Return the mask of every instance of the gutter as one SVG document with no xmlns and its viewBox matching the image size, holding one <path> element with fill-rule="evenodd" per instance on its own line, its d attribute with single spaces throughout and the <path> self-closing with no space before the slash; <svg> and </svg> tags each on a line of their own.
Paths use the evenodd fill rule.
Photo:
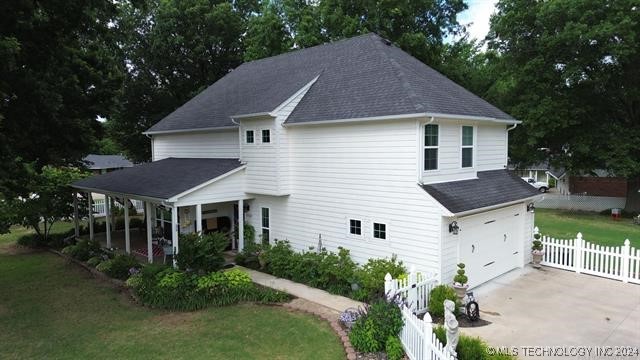
<svg viewBox="0 0 640 360">
<path fill-rule="evenodd" d="M 351 123 L 371 121 L 379 121 L 404 119 L 427 118 L 433 119 L 437 118 L 451 120 L 466 120 L 485 121 L 503 124 L 513 124 L 514 126 L 521 123 L 521 121 L 515 120 L 506 120 L 488 117 L 462 115 L 458 115 L 424 112 L 426 113 L 416 113 L 393 115 L 375 116 L 371 117 L 351 118 L 332 120 L 309 121 L 303 122 L 297 122 L 291 123 L 285 122 L 283 126 L 288 127 L 292 126 L 315 125 L 333 123 Z"/>
<path fill-rule="evenodd" d="M 146 131 L 141 133 L 148 136 L 151 135 L 170 134 L 179 133 L 183 133 L 204 132 L 213 131 L 232 130 L 238 128 L 235 126 L 224 126 L 222 127 L 211 127 L 205 128 L 183 129 L 176 130 L 154 131 Z"/>
<path fill-rule="evenodd" d="M 125 197 L 131 199 L 141 200 L 149 202 L 158 203 L 167 206 L 171 206 L 167 199 L 163 199 L 133 194 L 122 193 L 107 191 L 103 189 L 99 189 L 74 185 L 69 185 L 73 188 L 90 192 L 95 193 L 102 194 L 114 197 Z"/>
</svg>

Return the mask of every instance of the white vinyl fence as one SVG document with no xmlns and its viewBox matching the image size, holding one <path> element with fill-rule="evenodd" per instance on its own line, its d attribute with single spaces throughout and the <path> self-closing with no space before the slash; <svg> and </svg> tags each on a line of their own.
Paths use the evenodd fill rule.
<svg viewBox="0 0 640 360">
<path fill-rule="evenodd" d="M 394 279 L 389 273 L 385 277 L 385 293 L 390 300 L 397 296 L 402 300 L 401 309 L 404 325 L 400 335 L 401 342 L 409 360 L 450 360 L 455 358 L 437 338 L 433 331 L 433 326 L 431 317 L 427 310 L 430 292 L 438 283 L 436 276 L 432 274 L 427 275 L 417 272 L 412 268 L 406 278 Z M 424 313 L 424 317 L 421 321 L 415 313 Z"/>
<path fill-rule="evenodd" d="M 95 199 L 92 206 L 94 215 L 96 217 L 101 217 L 106 215 L 105 202 L 105 198 L 101 199 Z M 144 211 L 144 205 L 143 201 L 132 199 L 131 198 L 131 202 L 135 208 L 137 213 L 140 213 Z M 117 207 L 122 209 L 123 205 L 117 202 L 113 202 L 113 203 Z"/>
<path fill-rule="evenodd" d="M 431 289 L 438 284 L 437 278 L 433 274 L 427 275 L 415 271 L 412 267 L 407 277 L 402 279 L 393 279 L 389 273 L 385 277 L 385 293 L 389 297 L 400 296 L 404 303 L 415 313 L 422 313 L 426 312 Z"/>
<path fill-rule="evenodd" d="M 640 284 L 640 250 L 630 246 L 629 239 L 625 240 L 623 245 L 617 247 L 597 245 L 584 240 L 580 232 L 575 239 L 557 239 L 546 236 L 540 236 L 545 252 L 541 264 L 552 267 L 619 280 L 625 282 L 630 282 Z M 538 227 L 533 232 L 538 233 Z"/>
<path fill-rule="evenodd" d="M 404 306 L 401 309 L 404 322 L 404 326 L 400 334 L 401 342 L 408 358 L 412 360 L 454 360 L 456 359 L 437 338 L 433 330 L 433 326 L 431 317 L 428 312 L 424 314 L 424 318 L 421 320 L 408 308 Z"/>
</svg>

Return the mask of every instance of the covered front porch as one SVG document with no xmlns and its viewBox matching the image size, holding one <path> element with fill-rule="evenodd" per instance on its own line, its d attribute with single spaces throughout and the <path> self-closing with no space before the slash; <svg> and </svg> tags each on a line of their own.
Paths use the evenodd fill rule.
<svg viewBox="0 0 640 360">
<path fill-rule="evenodd" d="M 106 247 L 122 249 L 126 252 L 146 257 L 148 262 L 165 261 L 170 256 L 178 254 L 180 247 L 179 240 L 181 234 L 220 232 L 228 234 L 229 241 L 228 250 L 242 250 L 244 246 L 244 215 L 246 211 L 245 200 L 250 199 L 243 191 L 245 166 L 235 159 L 183 159 L 171 158 L 87 178 L 71 185 L 76 191 L 74 199 L 76 236 L 79 237 L 79 219 L 78 196 L 86 197 L 88 201 L 88 209 L 92 209 L 92 193 L 103 194 L 105 199 L 105 233 L 95 234 L 93 211 L 89 210 L 89 239 L 98 241 Z M 144 220 L 142 226 L 132 229 L 130 213 L 131 203 L 133 199 L 144 202 Z M 116 202 L 120 204 L 124 214 L 124 230 L 114 231 L 113 209 Z"/>
</svg>

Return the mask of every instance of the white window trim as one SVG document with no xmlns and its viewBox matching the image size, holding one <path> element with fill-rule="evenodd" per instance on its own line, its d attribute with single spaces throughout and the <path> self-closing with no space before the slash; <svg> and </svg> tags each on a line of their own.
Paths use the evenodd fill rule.
<svg viewBox="0 0 640 360">
<path fill-rule="evenodd" d="M 476 126 L 472 125 L 460 125 L 460 144 L 459 163 L 461 169 L 474 169 L 476 166 L 476 145 L 477 141 L 476 136 L 477 132 L 476 130 Z M 461 150 L 467 148 L 472 148 L 472 166 L 468 167 L 463 167 L 463 162 L 462 157 L 463 151 Z M 463 145 L 463 131 L 464 127 L 472 127 L 472 145 Z"/>
<path fill-rule="evenodd" d="M 273 137 L 274 133 L 271 128 L 263 128 L 259 130 L 259 134 L 260 144 L 267 145 L 267 146 L 273 144 Z M 269 132 L 269 137 L 270 141 L 266 143 L 262 141 L 264 140 L 263 139 L 262 132 L 266 130 L 270 131 Z"/>
<path fill-rule="evenodd" d="M 423 126 L 422 125 L 421 148 L 421 162 L 420 167 L 424 173 L 431 173 L 439 171 L 441 168 L 440 160 L 441 160 L 440 152 L 441 132 L 441 125 L 437 123 L 428 123 Z M 426 135 L 426 127 L 429 125 L 433 125 L 437 126 L 437 130 L 438 144 L 437 146 L 427 146 L 425 141 Z M 426 149 L 437 149 L 437 160 L 436 169 L 425 169 L 425 163 L 426 159 L 425 152 Z"/>
<path fill-rule="evenodd" d="M 364 232 L 365 221 L 360 217 L 352 216 L 348 216 L 346 219 L 347 230 L 346 228 L 347 235 L 353 238 L 363 239 L 364 238 L 365 230 Z M 351 220 L 360 221 L 360 234 L 355 234 L 351 233 Z"/>
<path fill-rule="evenodd" d="M 261 206 L 260 209 L 260 227 L 261 231 L 260 232 L 260 236 L 262 236 L 263 232 L 263 230 L 268 230 L 269 234 L 269 237 L 268 242 L 271 243 L 271 236 L 272 238 L 271 227 L 272 219 L 270 207 L 265 206 Z M 264 226 L 263 217 L 263 209 L 267 209 L 268 211 L 268 226 L 266 227 Z M 264 241 L 263 237 L 262 239 L 261 237 L 261 241 Z"/>
<path fill-rule="evenodd" d="M 371 221 L 371 227 L 370 225 L 371 233 L 371 239 L 374 241 L 389 241 L 390 237 L 389 235 L 390 223 L 389 221 L 379 219 L 375 219 Z M 376 223 L 385 225 L 385 237 L 384 239 L 375 237 L 375 228 L 374 228 Z"/>
<path fill-rule="evenodd" d="M 244 144 L 249 145 L 256 145 L 257 141 L 256 136 L 256 130 L 254 129 L 244 129 Z M 253 132 L 253 142 L 251 143 L 250 144 L 247 140 L 247 132 L 248 132 L 251 131 Z"/>
</svg>

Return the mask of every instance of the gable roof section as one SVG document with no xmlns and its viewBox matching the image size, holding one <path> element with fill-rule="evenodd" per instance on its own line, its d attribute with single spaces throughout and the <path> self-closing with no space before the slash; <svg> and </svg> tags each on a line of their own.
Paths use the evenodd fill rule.
<svg viewBox="0 0 640 360">
<path fill-rule="evenodd" d="M 448 210 L 455 214 L 477 209 L 503 204 L 534 197 L 540 195 L 535 188 L 525 182 L 514 174 L 507 170 L 478 171 L 476 179 L 422 185 L 422 188 L 426 191 Z"/>
<path fill-rule="evenodd" d="M 483 100 L 375 34 L 368 34 L 344 40 L 300 50 L 243 64 L 212 85 L 149 129 L 147 133 L 218 128 L 235 126 L 230 117 L 239 115 L 271 112 L 300 89 L 317 77 L 316 81 L 289 117 L 286 123 L 299 123 L 422 113 L 445 114 L 515 121 L 512 117 Z"/>
<path fill-rule="evenodd" d="M 88 154 L 83 160 L 86 164 L 88 169 L 94 170 L 132 167 L 133 163 L 121 155 L 106 155 Z"/>
<path fill-rule="evenodd" d="M 163 200 L 167 200 L 176 195 L 181 194 L 202 184 L 230 172 L 243 166 L 238 159 L 182 158 L 168 158 L 157 161 L 119 170 L 104 174 L 90 177 L 73 183 L 72 187 L 80 189 L 102 191 L 108 193 L 130 195 Z"/>
</svg>

